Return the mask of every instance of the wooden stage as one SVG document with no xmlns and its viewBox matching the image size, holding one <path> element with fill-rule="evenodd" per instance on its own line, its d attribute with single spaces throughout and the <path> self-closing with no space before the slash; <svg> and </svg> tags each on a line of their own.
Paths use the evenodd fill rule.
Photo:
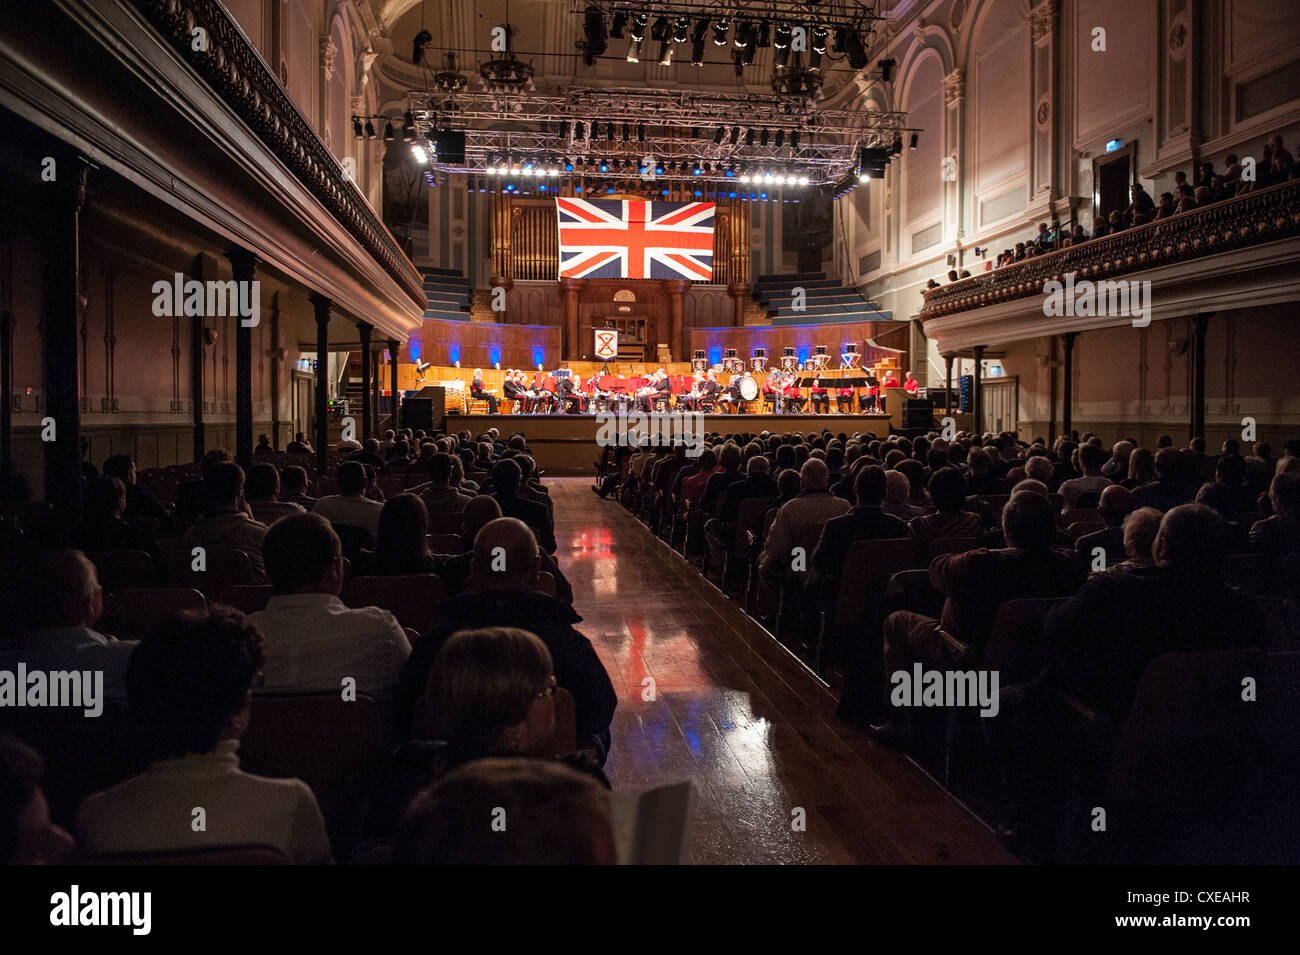
<svg viewBox="0 0 1300 955">
<path fill-rule="evenodd" d="M 524 433 L 540 468 L 550 474 L 590 474 L 601 452 L 596 437 L 601 425 L 594 414 L 543 415 L 479 414 L 449 414 L 445 421 L 445 431 L 454 432 L 468 429 L 476 436 L 495 426 L 504 438 L 515 432 Z M 835 434 L 872 433 L 882 438 L 890 433 L 891 414 L 734 414 L 704 414 L 704 432 L 729 433 L 804 432 L 828 430 Z M 629 414 L 628 420 L 634 428 L 639 423 Z M 667 416 L 654 415 L 657 420 Z M 646 416 L 634 416 L 644 421 Z"/>
</svg>

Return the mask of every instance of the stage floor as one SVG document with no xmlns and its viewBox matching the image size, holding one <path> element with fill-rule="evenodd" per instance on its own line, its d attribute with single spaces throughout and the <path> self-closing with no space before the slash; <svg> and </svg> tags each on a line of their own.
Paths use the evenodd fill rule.
<svg viewBox="0 0 1300 955">
<path fill-rule="evenodd" d="M 494 426 L 504 438 L 513 433 L 524 433 L 540 468 L 551 474 L 590 474 L 600 453 L 597 436 L 602 427 L 601 416 L 592 414 L 545 415 L 481 414 L 448 414 L 444 427 L 450 433 L 468 429 L 476 436 Z M 733 415 L 703 414 L 704 430 L 721 434 L 745 432 L 820 432 L 827 429 L 834 434 L 873 433 L 880 438 L 889 435 L 891 416 L 887 414 L 842 415 L 838 414 L 743 414 Z M 627 420 L 636 428 L 636 418 L 646 419 L 645 415 L 628 415 Z M 652 415 L 652 419 L 671 420 L 674 415 Z"/>
</svg>

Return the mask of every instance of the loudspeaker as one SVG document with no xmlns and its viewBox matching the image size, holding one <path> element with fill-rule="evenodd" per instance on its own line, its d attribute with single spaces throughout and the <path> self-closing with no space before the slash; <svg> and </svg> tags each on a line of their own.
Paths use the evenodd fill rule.
<svg viewBox="0 0 1300 955">
<path fill-rule="evenodd" d="M 400 412 L 401 426 L 416 429 L 422 429 L 428 432 L 433 430 L 433 416 L 432 399 L 421 397 L 409 397 L 402 402 Z"/>
<path fill-rule="evenodd" d="M 933 401 L 928 399 L 908 399 L 904 401 L 903 414 L 903 427 L 908 430 L 917 429 L 928 429 L 933 427 L 934 422 Z"/>
<path fill-rule="evenodd" d="M 439 130 L 436 135 L 435 144 L 438 162 L 445 165 L 464 166 L 465 162 L 466 135 L 464 131 Z"/>
</svg>

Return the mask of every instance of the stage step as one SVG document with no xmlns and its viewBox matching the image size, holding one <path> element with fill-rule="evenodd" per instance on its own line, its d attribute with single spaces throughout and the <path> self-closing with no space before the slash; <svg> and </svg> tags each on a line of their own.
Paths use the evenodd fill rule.
<svg viewBox="0 0 1300 955">
<path fill-rule="evenodd" d="M 812 281 L 823 280 L 827 279 L 826 272 L 796 273 L 779 273 L 759 276 L 756 281 L 757 285 L 779 284 L 786 281 L 798 282 L 804 280 Z"/>
<path fill-rule="evenodd" d="M 870 307 L 871 303 L 866 302 L 859 293 L 848 291 L 843 291 L 838 294 L 829 296 L 807 296 L 804 300 L 804 304 L 808 309 L 819 308 L 824 309 L 848 306 L 853 307 L 865 304 Z M 795 300 L 793 296 L 781 296 L 772 298 L 762 304 L 769 310 L 792 307 Z"/>
<path fill-rule="evenodd" d="M 800 310 L 790 306 L 778 308 L 771 314 L 773 318 L 780 317 L 797 317 L 802 316 L 810 322 L 818 321 L 823 316 L 843 314 L 859 314 L 869 320 L 879 316 L 881 310 L 873 303 L 859 302 L 815 306 L 810 304 Z"/>
<path fill-rule="evenodd" d="M 425 311 L 422 318 L 426 320 L 435 319 L 457 321 L 469 321 L 471 313 L 467 310 L 463 311 L 457 310 L 446 310 L 429 308 Z"/>
<path fill-rule="evenodd" d="M 829 315 L 818 315 L 810 321 L 810 317 L 806 312 L 793 315 L 773 317 L 771 321 L 772 326 L 793 326 L 827 324 L 839 324 L 863 321 L 894 321 L 891 311 L 862 311 L 864 312 L 840 313 Z"/>
</svg>

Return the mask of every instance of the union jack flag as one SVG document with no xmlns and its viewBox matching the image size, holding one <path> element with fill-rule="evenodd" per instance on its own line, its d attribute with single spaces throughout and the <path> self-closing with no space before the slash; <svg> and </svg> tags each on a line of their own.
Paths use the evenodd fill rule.
<svg viewBox="0 0 1300 955">
<path fill-rule="evenodd" d="M 707 282 L 712 280 L 715 202 L 668 202 L 641 200 L 595 200 L 556 198 L 559 224 L 560 278 L 686 279 Z"/>
</svg>

